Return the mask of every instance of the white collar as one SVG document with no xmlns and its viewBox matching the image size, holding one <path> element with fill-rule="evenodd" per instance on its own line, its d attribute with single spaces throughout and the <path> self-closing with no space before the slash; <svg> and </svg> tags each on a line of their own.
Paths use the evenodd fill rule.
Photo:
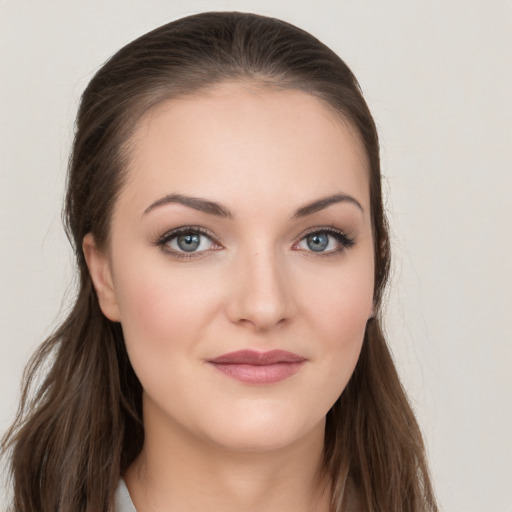
<svg viewBox="0 0 512 512">
<path fill-rule="evenodd" d="M 113 512 L 137 512 L 134 506 L 125 483 L 122 477 L 116 490 L 114 504 L 114 508 Z"/>
</svg>

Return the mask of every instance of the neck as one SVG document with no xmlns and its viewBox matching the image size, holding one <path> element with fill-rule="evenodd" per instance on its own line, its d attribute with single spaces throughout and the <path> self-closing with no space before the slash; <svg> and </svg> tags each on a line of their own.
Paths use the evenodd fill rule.
<svg viewBox="0 0 512 512">
<path fill-rule="evenodd" d="M 176 425 L 170 427 L 159 422 L 145 421 L 145 443 L 141 453 L 124 476 L 137 512 L 156 512 L 172 510 L 173 512 L 236 511 L 281 512 L 288 509 L 297 512 L 328 511 L 330 500 L 329 480 L 323 470 L 324 423 L 320 424 L 303 438 L 286 447 L 248 451 L 233 450 L 200 438 Z"/>
</svg>

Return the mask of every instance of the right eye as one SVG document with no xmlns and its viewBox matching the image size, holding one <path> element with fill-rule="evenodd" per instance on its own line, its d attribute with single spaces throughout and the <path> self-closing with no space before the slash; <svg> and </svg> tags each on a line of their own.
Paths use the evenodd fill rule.
<svg viewBox="0 0 512 512">
<path fill-rule="evenodd" d="M 165 251 L 179 257 L 191 257 L 213 250 L 217 250 L 221 248 L 212 238 L 201 230 L 197 228 L 184 227 L 170 231 L 160 238 L 158 245 Z"/>
</svg>

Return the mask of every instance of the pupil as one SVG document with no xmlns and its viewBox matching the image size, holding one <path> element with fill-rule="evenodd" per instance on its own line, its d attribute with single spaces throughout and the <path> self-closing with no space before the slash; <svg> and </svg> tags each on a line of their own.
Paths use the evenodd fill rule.
<svg viewBox="0 0 512 512">
<path fill-rule="evenodd" d="M 199 235 L 195 234 L 189 234 L 185 235 L 178 236 L 177 242 L 180 249 L 187 252 L 191 252 L 197 249 L 200 244 L 200 240 Z"/>
<path fill-rule="evenodd" d="M 328 245 L 328 234 L 312 234 L 307 237 L 307 245 L 312 251 L 319 252 L 323 251 Z"/>
</svg>

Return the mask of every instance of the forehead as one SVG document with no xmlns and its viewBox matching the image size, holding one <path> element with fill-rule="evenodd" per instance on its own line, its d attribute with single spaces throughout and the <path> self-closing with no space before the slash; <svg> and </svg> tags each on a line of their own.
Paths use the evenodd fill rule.
<svg viewBox="0 0 512 512">
<path fill-rule="evenodd" d="M 131 201 L 146 195 L 147 201 L 167 193 L 191 193 L 233 204 L 241 197 L 245 201 L 277 198 L 306 202 L 312 195 L 325 196 L 334 191 L 355 194 L 363 205 L 369 206 L 367 158 L 359 136 L 349 123 L 312 95 L 300 91 L 278 89 L 246 83 L 224 83 L 197 94 L 167 101 L 156 106 L 141 119 L 130 142 L 128 177 L 125 195 L 132 195 Z"/>
</svg>

